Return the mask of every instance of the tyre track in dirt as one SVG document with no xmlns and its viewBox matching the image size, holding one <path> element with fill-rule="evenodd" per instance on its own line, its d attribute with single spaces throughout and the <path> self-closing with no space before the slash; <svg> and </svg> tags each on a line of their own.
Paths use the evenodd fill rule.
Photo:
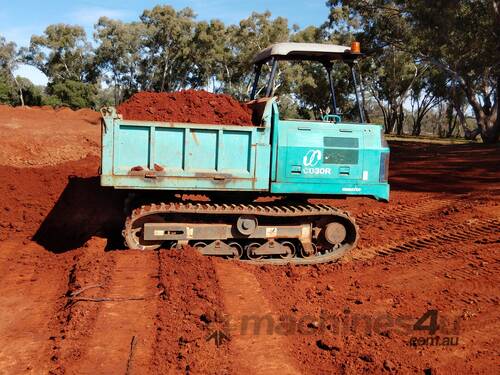
<svg viewBox="0 0 500 375">
<path fill-rule="evenodd" d="M 65 362 L 64 367 L 68 373 L 89 374 L 131 374 L 144 372 L 138 369 L 147 368 L 152 359 L 152 351 L 154 339 L 154 322 L 160 291 L 158 288 L 158 266 L 157 255 L 153 252 L 128 251 L 124 252 L 117 251 L 105 255 L 112 260 L 114 267 L 109 270 L 109 279 L 104 290 L 97 294 L 94 289 L 79 294 L 77 298 L 97 299 L 102 298 L 111 300 L 101 302 L 86 300 L 80 301 L 75 304 L 96 304 L 100 305 L 93 322 L 92 332 L 81 347 L 82 352 L 77 361 Z M 87 328 L 79 326 L 75 330 Z"/>
<path fill-rule="evenodd" d="M 415 220 L 429 214 L 457 204 L 466 205 L 470 205 L 470 203 L 462 202 L 458 199 L 438 199 L 429 197 L 429 199 L 425 201 L 421 201 L 399 204 L 399 205 L 383 209 L 363 212 L 355 216 L 356 223 L 361 226 L 366 226 L 383 221 L 397 221 L 403 224 L 414 224 Z"/>
<path fill-rule="evenodd" d="M 237 373 L 244 374 L 300 374 L 288 352 L 289 346 L 282 336 L 264 332 L 265 324 L 260 327 L 260 332 L 252 332 L 253 326 L 249 324 L 249 331 L 243 332 L 244 321 L 251 317 L 263 318 L 270 317 L 277 323 L 278 316 L 273 312 L 270 304 L 264 295 L 259 282 L 253 273 L 247 271 L 234 262 L 226 261 L 218 261 L 215 267 L 218 281 L 222 291 L 225 308 L 231 322 L 231 346 L 236 363 Z"/>
<path fill-rule="evenodd" d="M 472 219 L 452 226 L 444 228 L 438 228 L 432 233 L 425 232 L 408 240 L 394 243 L 389 243 L 383 246 L 379 246 L 360 249 L 351 255 L 348 259 L 353 260 L 366 260 L 380 255 L 385 256 L 401 252 L 406 252 L 432 248 L 441 245 L 465 241 L 489 239 L 497 237 L 500 231 L 500 221 L 495 219 Z"/>
<path fill-rule="evenodd" d="M 487 245 L 469 242 L 458 245 L 451 244 L 438 253 L 429 251 L 425 254 L 419 257 L 419 263 L 424 263 L 428 265 L 428 270 L 422 269 L 423 273 L 427 274 L 430 280 L 446 279 L 454 282 L 458 289 L 471 290 L 471 292 L 463 292 L 453 297 L 469 305 L 483 303 L 490 305 L 496 305 L 500 304 L 500 298 L 496 292 L 496 284 L 484 283 L 484 280 L 488 280 L 495 279 L 500 273 L 500 248 L 494 245 Z M 500 232 L 495 235 L 500 239 Z M 494 262 L 490 262 L 493 256 Z"/>
<path fill-rule="evenodd" d="M 57 262 L 54 254 L 47 253 L 41 247 L 31 243 L 22 246 L 17 242 L 6 241 L 0 244 L 0 281 L 2 285 L 2 291 L 0 298 L 0 370 L 1 374 L 32 374 L 47 373 L 51 366 L 50 356 L 52 343 L 49 339 L 51 331 L 48 317 L 53 316 L 57 310 L 57 302 L 66 289 L 65 280 L 59 276 L 66 271 L 64 262 Z"/>
<path fill-rule="evenodd" d="M 435 216 L 446 217 L 451 217 L 455 214 L 465 210 L 473 211 L 482 207 L 486 202 L 479 200 L 470 199 L 466 196 L 458 196 L 454 198 L 446 199 L 431 197 L 426 197 L 425 200 L 418 200 L 417 202 L 403 203 L 393 207 L 372 211 L 368 211 L 355 215 L 356 223 L 360 226 L 361 230 L 369 229 L 374 225 L 388 225 L 392 224 L 405 225 L 413 227 L 423 224 L 427 224 L 430 219 L 435 219 Z"/>
<path fill-rule="evenodd" d="M 91 238 L 83 247 L 67 254 L 72 256 L 72 260 L 65 273 L 59 276 L 65 283 L 65 290 L 59 295 L 57 313 L 50 318 L 52 349 L 50 359 L 52 363 L 50 374 L 63 374 L 68 373 L 67 366 L 79 360 L 86 353 L 86 344 L 94 331 L 95 321 L 102 304 L 77 303 L 72 305 L 69 299 L 73 293 L 78 293 L 84 288 L 93 287 L 84 293 L 80 293 L 79 296 L 84 296 L 91 293 L 97 296 L 102 296 L 110 278 L 109 273 L 115 267 L 111 258 L 106 256 L 104 252 L 106 241 L 99 238 Z"/>
<path fill-rule="evenodd" d="M 438 308 L 443 331 L 438 332 L 440 336 L 446 335 L 446 322 L 460 321 L 460 344 L 456 348 L 430 347 L 411 348 L 407 343 L 412 335 L 419 335 L 410 330 L 406 335 L 391 329 L 379 333 L 373 332 L 368 336 L 360 329 L 347 335 L 334 335 L 328 330 L 314 330 L 311 335 L 297 335 L 290 339 L 292 348 L 297 355 L 301 369 L 312 374 L 337 373 L 388 373 L 384 363 L 391 363 L 395 373 L 424 373 L 425 369 L 433 368 L 431 373 L 491 373 L 497 353 L 495 339 L 500 322 L 498 315 L 498 249 L 493 245 L 481 245 L 470 241 L 463 243 L 450 243 L 413 252 L 402 252 L 393 257 L 379 257 L 365 261 L 325 265 L 315 268 L 287 267 L 275 277 L 270 274 L 271 268 L 255 269 L 256 276 L 269 286 L 264 292 L 266 296 L 285 316 L 296 309 L 301 316 L 321 316 L 320 311 L 326 311 L 328 316 L 348 317 L 351 313 L 374 320 L 386 314 L 393 316 L 410 316 L 413 324 L 428 308 Z M 332 352 L 319 349 L 314 343 L 322 339 L 339 349 Z M 465 267 L 471 268 L 470 273 L 464 272 Z M 371 358 L 368 362 L 362 358 Z"/>
<path fill-rule="evenodd" d="M 220 347 L 207 338 L 214 330 L 221 329 L 224 307 L 222 301 L 222 294 L 217 281 L 213 263 L 213 259 L 203 256 L 196 250 L 189 248 L 181 250 L 162 250 L 158 252 L 159 260 L 159 285 L 167 290 L 159 301 L 155 322 L 156 333 L 154 337 L 154 356 L 148 373 L 161 374 L 234 374 L 231 363 L 234 358 L 226 341 Z"/>
<path fill-rule="evenodd" d="M 356 221 L 360 228 L 360 239 L 357 250 L 372 247 L 403 242 L 416 237 L 423 233 L 433 233 L 437 227 L 452 226 L 463 220 L 463 213 L 470 212 L 476 212 L 476 209 L 485 203 L 467 196 L 458 196 L 452 199 L 444 199 L 439 196 L 413 197 L 410 202 L 401 202 L 395 206 L 379 210 L 363 212 L 357 215 Z"/>
<path fill-rule="evenodd" d="M 441 252 L 449 253 L 448 249 L 456 249 L 457 245 L 450 244 L 439 250 L 425 250 L 436 255 L 428 261 L 420 258 L 419 272 L 427 279 L 427 285 L 433 285 L 440 297 L 439 310 L 457 317 L 459 322 L 457 334 L 460 340 L 460 356 L 450 355 L 447 360 L 443 360 L 440 365 L 450 367 L 455 366 L 466 358 L 465 364 L 470 364 L 474 370 L 464 371 L 462 366 L 459 373 L 491 373 L 491 369 L 496 365 L 492 360 L 488 371 L 478 369 L 474 364 L 478 361 L 485 361 L 489 358 L 499 357 L 494 332 L 498 332 L 500 325 L 500 319 L 498 315 L 498 309 L 500 302 L 498 291 L 500 255 L 500 247 L 489 244 L 485 245 L 469 241 L 459 245 L 459 252 L 452 251 L 456 256 L 440 256 Z M 500 238 L 498 232 L 496 237 Z"/>
</svg>

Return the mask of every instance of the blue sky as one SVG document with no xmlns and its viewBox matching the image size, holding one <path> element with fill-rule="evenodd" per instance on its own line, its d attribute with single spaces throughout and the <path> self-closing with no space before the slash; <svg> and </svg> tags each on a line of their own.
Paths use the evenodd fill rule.
<svg viewBox="0 0 500 375">
<path fill-rule="evenodd" d="M 297 24 L 302 27 L 309 25 L 318 25 L 324 22 L 328 15 L 328 10 L 325 4 L 327 0 L 288 0 L 284 1 L 254 0 L 250 1 L 236 0 L 176 0 L 165 2 L 142 0 L 76 0 L 72 1 L 54 0 L 24 0 L 20 1 L 10 0 L 0 0 L 0 35 L 4 36 L 8 41 L 14 41 L 20 46 L 27 46 L 32 34 L 42 34 L 46 26 L 53 23 L 59 23 L 78 24 L 84 26 L 89 36 L 92 37 L 93 25 L 101 15 L 126 21 L 136 20 L 144 9 L 151 8 L 158 4 L 168 4 L 177 9 L 185 7 L 191 7 L 197 15 L 199 20 L 219 19 L 228 24 L 235 23 L 251 14 L 252 11 L 262 12 L 268 10 L 275 16 L 282 16 L 288 19 L 290 25 Z M 16 73 L 27 77 L 37 84 L 46 84 L 46 77 L 34 68 L 23 66 Z"/>
</svg>

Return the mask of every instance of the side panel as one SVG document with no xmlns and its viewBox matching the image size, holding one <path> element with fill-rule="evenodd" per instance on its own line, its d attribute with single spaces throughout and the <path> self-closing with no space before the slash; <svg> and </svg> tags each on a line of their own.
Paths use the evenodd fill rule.
<svg viewBox="0 0 500 375">
<path fill-rule="evenodd" d="M 145 126 L 136 126 L 124 125 L 116 127 L 115 125 L 114 138 L 114 144 L 115 146 L 113 158 L 113 171 L 115 175 L 126 174 L 134 167 L 138 167 L 138 166 L 146 168 L 149 166 L 150 152 L 150 143 L 149 145 L 150 131 L 151 127 Z"/>
<path fill-rule="evenodd" d="M 157 127 L 155 130 L 155 138 L 156 142 L 155 144 L 154 161 L 160 165 L 165 166 L 167 173 L 171 173 L 175 174 L 181 172 L 185 166 L 184 162 L 185 158 L 184 152 L 185 136 L 185 130 L 181 128 Z"/>
<path fill-rule="evenodd" d="M 278 162 L 277 182 L 288 182 L 317 184 L 337 182 L 341 180 L 361 180 L 363 176 L 363 150 L 364 146 L 363 127 L 359 126 L 355 127 L 351 125 L 341 125 L 319 122 L 281 121 L 279 125 L 279 135 Z"/>
<path fill-rule="evenodd" d="M 335 179 L 356 180 L 362 178 L 363 170 L 363 142 L 362 129 L 351 130 L 346 127 L 338 127 L 327 124 L 320 123 L 313 125 L 297 125 L 296 130 L 291 126 L 282 126 L 286 130 L 280 133 L 286 140 L 286 145 L 279 149 L 280 155 L 285 154 L 285 158 L 280 159 L 279 177 L 290 182 L 301 182 L 305 180 L 309 183 L 328 183 Z"/>
<path fill-rule="evenodd" d="M 270 128 L 265 126 L 259 127 L 251 127 L 127 121 L 105 118 L 106 126 L 103 130 L 102 143 L 102 169 L 101 184 L 120 188 L 143 189 L 188 190 L 263 190 L 268 191 L 270 170 Z"/>
<path fill-rule="evenodd" d="M 277 129 L 279 140 L 276 178 L 271 185 L 271 193 L 293 193 L 343 195 L 370 195 L 384 200 L 388 200 L 389 186 L 385 181 L 380 181 L 380 170 L 382 154 L 390 152 L 387 147 L 382 146 L 380 127 L 376 125 L 338 124 L 315 121 L 280 121 Z"/>
<path fill-rule="evenodd" d="M 230 131 L 224 131 L 222 134 L 222 147 L 219 149 L 220 153 L 219 158 L 220 156 L 219 166 L 221 171 L 226 173 L 237 174 L 238 172 L 250 174 L 252 166 L 251 164 L 252 160 L 252 132 Z"/>
</svg>

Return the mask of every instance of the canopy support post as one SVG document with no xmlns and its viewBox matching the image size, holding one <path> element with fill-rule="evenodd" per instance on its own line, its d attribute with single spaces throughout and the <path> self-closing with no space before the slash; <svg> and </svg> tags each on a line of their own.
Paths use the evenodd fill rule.
<svg viewBox="0 0 500 375">
<path fill-rule="evenodd" d="M 262 66 L 262 64 L 256 64 L 254 70 L 255 74 L 255 78 L 252 89 L 250 97 L 250 100 L 254 100 L 257 92 L 258 84 L 261 72 Z"/>
<path fill-rule="evenodd" d="M 333 66 L 331 62 L 325 62 L 323 63 L 327 71 L 327 72 L 329 87 L 331 98 L 333 109 L 332 107 L 333 114 L 337 115 L 337 105 L 335 93 L 335 89 L 333 81 L 332 72 L 332 68 Z"/>
<path fill-rule="evenodd" d="M 356 101 L 358 107 L 359 113 L 360 122 L 365 124 L 365 116 L 363 106 L 360 100 L 359 99 L 358 86 L 355 68 L 354 63 L 350 63 L 349 65 L 351 69 L 352 77 L 354 86 Z"/>
<path fill-rule="evenodd" d="M 270 76 L 268 84 L 266 88 L 266 97 L 270 97 L 272 93 L 274 85 L 274 81 L 276 73 L 278 62 L 278 61 L 274 56 L 271 61 L 272 65 Z"/>
</svg>

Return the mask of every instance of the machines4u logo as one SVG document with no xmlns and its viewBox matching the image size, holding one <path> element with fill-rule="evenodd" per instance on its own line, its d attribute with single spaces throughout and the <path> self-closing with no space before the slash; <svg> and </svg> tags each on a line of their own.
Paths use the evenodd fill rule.
<svg viewBox="0 0 500 375">
<path fill-rule="evenodd" d="M 317 167 L 322 160 L 323 155 L 322 150 L 316 149 L 310 149 L 304 156 L 302 160 L 304 174 L 323 175 L 331 175 L 331 168 L 325 168 Z"/>
</svg>

